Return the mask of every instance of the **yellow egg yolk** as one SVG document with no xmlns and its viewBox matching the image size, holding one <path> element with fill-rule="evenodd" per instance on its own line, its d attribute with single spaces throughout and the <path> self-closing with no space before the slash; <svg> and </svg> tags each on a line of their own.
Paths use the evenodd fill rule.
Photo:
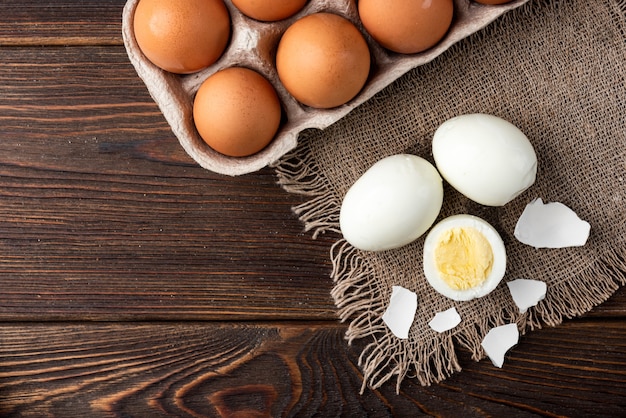
<svg viewBox="0 0 626 418">
<path fill-rule="evenodd" d="M 489 241 L 477 229 L 469 227 L 456 227 L 448 230 L 441 234 L 435 248 L 434 254 L 436 266 L 442 279 L 447 283 L 450 288 L 457 290 L 466 290 L 477 286 L 486 280 L 493 266 L 493 252 Z"/>
</svg>

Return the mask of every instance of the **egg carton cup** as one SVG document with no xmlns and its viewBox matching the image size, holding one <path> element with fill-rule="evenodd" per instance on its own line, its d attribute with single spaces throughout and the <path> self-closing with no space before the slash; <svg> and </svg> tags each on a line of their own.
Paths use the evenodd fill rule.
<svg viewBox="0 0 626 418">
<path fill-rule="evenodd" d="M 224 1 L 231 18 L 231 37 L 228 45 L 220 59 L 206 69 L 187 75 L 180 75 L 167 72 L 152 64 L 142 53 L 135 39 L 133 24 L 134 13 L 139 0 L 129 0 L 125 5 L 122 16 L 122 35 L 129 59 L 187 154 L 202 167 L 213 172 L 234 176 L 254 172 L 277 161 L 288 152 L 297 146 L 299 132 L 310 128 L 323 129 L 334 123 L 407 72 L 434 59 L 460 40 L 480 30 L 505 13 L 529 1 L 518 0 L 502 5 L 482 5 L 470 0 L 454 0 L 454 15 L 451 27 L 445 37 L 434 47 L 421 53 L 406 55 L 395 53 L 385 49 L 373 40 L 364 29 L 359 19 L 356 2 L 352 0 L 310 0 L 300 12 L 289 18 L 278 22 L 262 22 L 246 17 L 228 0 Z M 344 17 L 354 23 L 364 36 L 369 46 L 372 61 L 369 76 L 365 85 L 358 95 L 346 104 L 330 109 L 315 109 L 302 104 L 290 95 L 281 83 L 275 67 L 275 56 L 279 40 L 288 27 L 298 19 L 317 12 L 331 12 Z M 217 71 L 234 66 L 246 67 L 258 71 L 272 83 L 282 103 L 283 119 L 279 130 L 270 144 L 258 153 L 247 157 L 228 157 L 211 149 L 201 138 L 195 127 L 192 114 L 195 94 L 204 80 Z"/>
</svg>

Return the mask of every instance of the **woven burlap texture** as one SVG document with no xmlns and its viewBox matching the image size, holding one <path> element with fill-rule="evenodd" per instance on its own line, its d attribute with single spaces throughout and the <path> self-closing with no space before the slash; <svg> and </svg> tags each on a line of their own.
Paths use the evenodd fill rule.
<svg viewBox="0 0 626 418">
<path fill-rule="evenodd" d="M 411 71 L 327 130 L 301 132 L 298 148 L 275 165 L 279 182 L 287 191 L 307 195 L 306 203 L 293 208 L 313 237 L 328 231 L 340 233 L 338 221 L 342 198 L 352 184 L 375 162 L 388 155 L 410 152 L 432 161 L 431 138 L 438 125 L 456 115 L 479 112 L 497 115 L 515 124 L 529 137 L 538 155 L 539 166 L 536 184 L 504 207 L 486 207 L 472 202 L 444 184 L 444 203 L 439 219 L 455 214 L 469 213 L 484 218 L 498 230 L 506 245 L 508 258 L 507 273 L 498 288 L 487 297 L 467 302 L 455 302 L 440 295 L 427 284 L 422 269 L 423 237 L 402 248 L 376 253 L 357 250 L 340 237 L 331 249 L 334 286 L 332 293 L 341 320 L 349 322 L 346 340 L 368 338 L 359 360 L 364 376 L 363 387 L 376 388 L 395 376 L 398 391 L 405 376 L 415 377 L 423 386 L 443 380 L 461 369 L 456 353 L 461 346 L 469 350 L 476 361 L 485 357 L 480 341 L 492 327 L 515 322 L 523 334 L 532 329 L 560 324 L 564 319 L 582 315 L 611 296 L 626 280 L 626 43 L 625 2 L 613 0 L 535 0 L 507 14 L 478 33 L 460 42 L 434 61 Z M 526 204 L 536 197 L 564 203 L 593 226 L 585 247 L 538 250 L 518 242 L 513 235 L 515 225 Z M 396 338 L 380 319 L 387 307 L 393 284 L 402 286 L 418 294 L 418 309 L 407 341 Z M 522 315 L 514 304 L 505 282 L 519 278 L 538 279 L 547 283 L 547 298 Z M 427 325 L 436 313 L 455 306 L 463 320 L 455 329 L 439 334 Z"/>
</svg>

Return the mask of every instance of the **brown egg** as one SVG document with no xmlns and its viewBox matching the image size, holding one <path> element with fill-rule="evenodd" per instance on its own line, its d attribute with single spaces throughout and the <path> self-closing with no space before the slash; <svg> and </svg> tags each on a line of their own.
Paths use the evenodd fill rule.
<svg viewBox="0 0 626 418">
<path fill-rule="evenodd" d="M 454 8 L 453 0 L 359 0 L 358 5 L 358 12 L 363 25 L 367 32 L 379 43 L 384 47 L 392 51 L 405 54 L 410 54 L 422 52 L 434 46 L 445 36 L 452 22 Z"/>
<path fill-rule="evenodd" d="M 268 80 L 256 71 L 240 67 L 232 67 L 217 72 L 206 79 L 200 87 L 194 99 L 193 111 L 194 123 L 202 139 L 213 149 L 225 155 L 235 157 L 249 156 L 263 149 L 271 142 L 279 127 L 281 118 L 281 104 L 274 88 Z"/>
<path fill-rule="evenodd" d="M 308 0 L 232 0 L 232 3 L 244 14 L 254 19 L 267 22 L 285 19 L 292 16 L 302 9 Z"/>
<path fill-rule="evenodd" d="M 222 0 L 140 0 L 136 8 L 133 21 L 136 40 L 143 54 L 155 65 L 169 72 L 184 74 L 196 72 L 214 63 L 223 53 L 229 40 L 231 26 L 229 13 Z"/>
<path fill-rule="evenodd" d="M 498 5 L 508 3 L 512 1 L 513 0 L 474 0 L 478 3 L 484 4 L 487 5 Z"/>
<path fill-rule="evenodd" d="M 276 67 L 280 80 L 290 94 L 303 104 L 316 108 L 332 108 L 346 103 L 358 94 L 368 78 L 370 66 L 370 55 L 369 48 L 362 34 L 349 20 L 331 13 L 315 13 L 299 19 L 286 30 L 278 44 L 276 59 Z"/>
</svg>

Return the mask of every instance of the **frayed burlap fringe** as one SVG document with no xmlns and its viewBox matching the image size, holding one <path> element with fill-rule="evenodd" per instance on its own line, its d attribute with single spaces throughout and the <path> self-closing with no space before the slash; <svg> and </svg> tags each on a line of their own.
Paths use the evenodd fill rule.
<svg viewBox="0 0 626 418">
<path fill-rule="evenodd" d="M 543 303 L 536 307 L 537 320 L 531 326 L 540 326 L 541 322 L 551 326 L 559 325 L 566 318 L 572 318 L 582 315 L 598 305 L 604 302 L 621 286 L 626 285 L 626 248 L 620 247 L 608 246 L 604 249 L 599 251 L 602 255 L 588 268 L 580 272 L 558 286 L 553 287 L 551 292 L 547 296 Z"/>
<path fill-rule="evenodd" d="M 585 175 L 569 180 L 575 187 L 565 187 L 559 175 L 535 186 L 537 193 L 584 200 L 588 211 L 582 216 L 600 216 L 592 227 L 591 243 L 581 250 L 556 253 L 525 248 L 511 240 L 510 245 L 524 254 L 511 261 L 515 276 L 506 276 L 504 281 L 522 277 L 544 279 L 549 286 L 546 298 L 522 315 L 514 305 L 503 282 L 495 292 L 480 302 L 489 306 L 470 305 L 461 315 L 464 320 L 456 329 L 440 334 L 430 331 L 426 325 L 434 308 L 443 309 L 445 304 L 430 307 L 417 315 L 408 340 L 401 340 L 392 335 L 382 320 L 393 284 L 411 283 L 418 294 L 418 303 L 441 303 L 427 294 L 428 290 L 410 270 L 420 268 L 399 257 L 371 255 L 356 249 L 340 238 L 339 215 L 341 200 L 349 180 L 382 155 L 405 150 L 424 155 L 428 147 L 419 142 L 424 136 L 411 137 L 413 131 L 430 132 L 437 118 L 406 96 L 397 98 L 409 103 L 395 114 L 397 106 L 388 106 L 404 88 L 414 88 L 417 96 L 422 92 L 412 79 L 400 79 L 389 91 L 373 98 L 368 105 L 369 112 L 384 113 L 385 118 L 376 118 L 357 109 L 353 117 L 331 129 L 331 139 L 314 132 L 302 132 L 298 148 L 274 165 L 280 185 L 287 191 L 305 196 L 307 201 L 294 208 L 294 212 L 314 238 L 325 232 L 338 234 L 338 239 L 330 249 L 334 285 L 331 293 L 341 321 L 349 323 L 345 337 L 349 344 L 362 339 L 367 343 L 358 360 L 363 372 L 362 392 L 368 387 L 377 388 L 395 377 L 397 391 L 405 377 L 413 377 L 422 385 L 429 385 L 443 380 L 461 369 L 455 348 L 467 349 L 476 362 L 486 356 L 480 344 L 490 328 L 508 323 L 516 323 L 521 334 L 547 326 L 557 326 L 564 320 L 582 315 L 605 301 L 621 286 L 626 285 L 626 215 L 622 207 L 624 180 L 623 160 L 615 159 L 616 167 L 605 166 L 607 185 L 600 190 L 589 180 L 589 187 L 579 190 L 585 181 Z M 554 158 L 574 159 L 577 152 L 586 151 L 594 155 L 590 173 L 598 182 L 598 163 L 623 153 L 623 104 L 604 119 L 605 103 L 588 102 L 584 109 L 576 105 L 583 95 L 571 96 L 564 90 L 553 91 L 531 72 L 544 71 L 551 78 L 564 73 L 563 61 L 543 66 L 542 49 L 550 37 L 540 35 L 538 43 L 532 43 L 538 57 L 528 51 L 509 51 L 514 67 L 525 64 L 526 78 L 542 89 L 534 98 L 524 117 L 519 117 L 514 96 L 503 100 L 499 95 L 502 90 L 520 94 L 518 90 L 494 83 L 482 88 L 483 74 L 464 73 L 463 78 L 475 81 L 471 96 L 465 100 L 486 111 L 504 109 L 520 121 L 531 121 L 527 127 L 539 138 L 547 127 L 554 136 L 550 140 L 537 139 L 539 145 L 556 153 Z M 503 32 L 519 18 L 533 20 L 537 8 L 559 19 L 574 11 L 600 4 L 561 0 L 535 0 L 512 15 L 506 15 L 491 27 Z M 478 43 L 494 41 L 486 32 L 473 35 L 474 43 L 464 43 L 451 49 L 447 71 L 457 78 L 461 75 L 449 69 L 467 62 L 453 58 L 471 53 Z M 607 1 L 609 14 L 621 36 L 626 36 L 626 0 Z M 513 213 L 521 214 L 523 202 L 518 207 L 494 212 L 481 212 L 497 221 L 503 216 L 501 228 L 511 230 L 514 224 Z M 597 42 L 606 42 L 604 31 L 589 30 L 597 21 L 581 19 L 576 14 L 574 27 L 595 34 Z M 449 89 L 448 80 L 441 81 L 425 72 L 431 88 L 444 87 L 431 93 L 436 97 L 444 96 Z M 558 106 L 561 99 L 574 113 L 555 121 L 553 109 Z M 572 147 L 575 142 L 564 128 L 586 131 L 582 138 L 586 146 Z M 525 266 L 520 258 L 542 255 L 543 267 Z M 468 208 L 482 210 L 462 202 L 448 202 L 448 213 Z M 422 122 L 401 115 L 418 111 L 431 125 L 413 126 Z M 616 207 L 611 214 L 613 227 L 600 228 L 609 207 Z M 440 105 L 445 113 L 453 113 L 464 107 L 454 107 L 447 102 Z M 550 125 L 536 117 L 541 111 L 550 116 Z M 579 73 L 587 69 L 575 62 L 573 72 Z M 580 51 L 571 51 L 571 58 L 581 60 Z M 569 78 L 562 81 L 566 89 L 574 86 Z M 596 77 L 593 68 L 580 77 Z M 385 135 L 385 129 L 393 131 L 393 142 Z M 340 158 L 330 158 L 329 153 L 346 154 Z M 332 146 L 325 147 L 320 140 L 332 141 Z M 524 53 L 532 55 L 529 62 L 520 56 Z M 553 269 L 549 261 L 558 261 L 559 266 Z M 367 124 L 383 124 L 379 130 Z M 414 246 L 411 254 L 419 253 L 419 246 Z M 578 176 L 579 172 L 572 170 L 567 175 Z M 616 62 L 607 59 L 603 66 Z M 357 135 L 356 128 L 367 132 Z M 354 134 L 357 140 L 345 139 Z M 587 93 L 593 94 L 593 83 Z M 402 261 L 399 266 L 389 261 Z M 607 91 L 603 81 L 598 84 Z M 549 102 L 555 96 L 556 104 Z M 503 65 L 502 71 L 511 69 Z"/>
<path fill-rule="evenodd" d="M 451 338 L 444 338 L 425 341 L 400 340 L 390 333 L 381 318 L 386 308 L 387 299 L 386 295 L 381 295 L 379 289 L 372 284 L 376 281 L 374 269 L 360 256 L 360 252 L 344 240 L 338 240 L 331 249 L 331 257 L 333 265 L 332 277 L 335 285 L 331 293 L 337 307 L 339 318 L 344 322 L 351 319 L 345 338 L 351 343 L 356 339 L 372 337 L 373 341 L 365 347 L 359 358 L 359 366 L 363 369 L 364 377 L 361 394 L 369 383 L 372 388 L 377 388 L 396 375 L 396 390 L 399 391 L 401 382 L 409 372 L 423 385 L 443 380 L 453 372 L 461 369 L 459 365 Z"/>
<path fill-rule="evenodd" d="M 312 154 L 307 142 L 303 142 L 301 145 L 286 155 L 283 160 L 273 165 L 278 177 L 278 183 L 285 190 L 291 193 L 305 195 L 311 199 L 293 208 L 294 212 L 303 223 L 306 232 L 312 231 L 314 240 L 321 233 L 328 231 L 340 232 L 338 224 L 340 203 L 338 197 L 332 193 L 332 188 L 325 176 L 320 175 L 320 171 L 314 160 L 308 157 Z"/>
</svg>

